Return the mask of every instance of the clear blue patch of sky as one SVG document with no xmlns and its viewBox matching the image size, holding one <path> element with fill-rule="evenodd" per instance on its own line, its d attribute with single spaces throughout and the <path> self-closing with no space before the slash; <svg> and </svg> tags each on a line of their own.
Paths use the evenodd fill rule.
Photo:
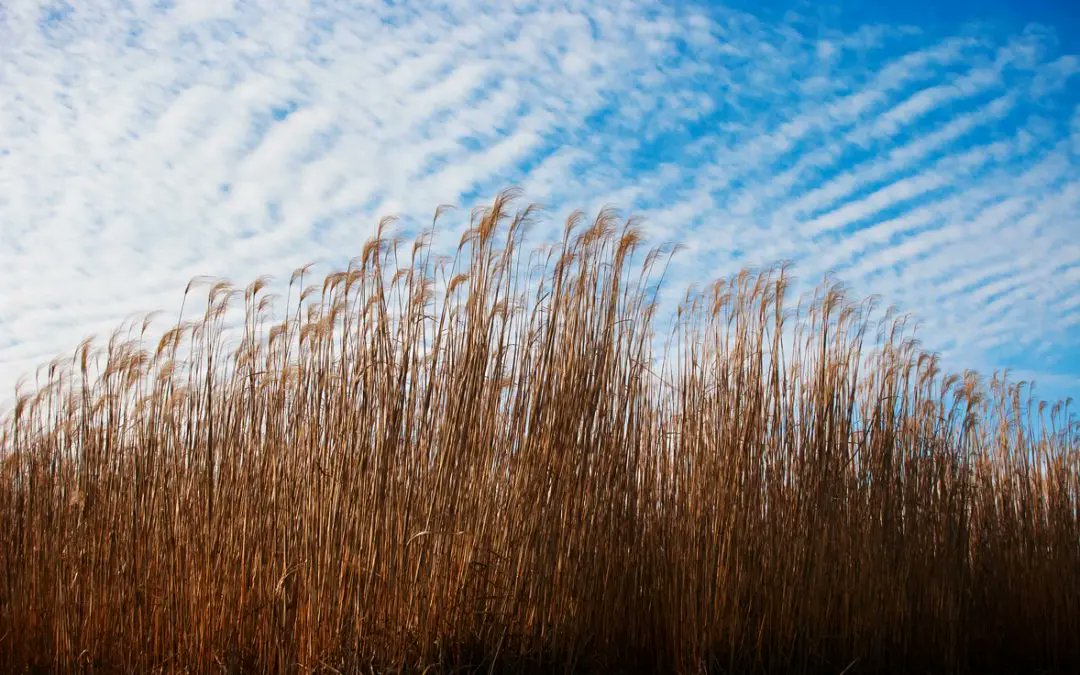
<svg viewBox="0 0 1080 675">
<path fill-rule="evenodd" d="M 66 2 L 55 2 L 48 5 L 42 10 L 39 22 L 39 27 L 42 31 L 47 32 L 57 27 L 61 24 L 71 15 L 74 10 L 73 6 Z"/>
<path fill-rule="evenodd" d="M 1011 34 L 1016 32 L 1018 27 L 1031 23 L 1043 24 L 1056 30 L 1062 49 L 1067 52 L 1080 52 L 1080 3 L 1073 0 L 911 0 L 888 2 L 869 0 L 836 0 L 824 3 L 807 0 L 791 3 L 751 0 L 726 0 L 725 6 L 749 12 L 764 20 L 781 21 L 790 11 L 817 20 L 831 29 L 850 30 L 871 24 L 909 25 L 930 36 L 955 34 L 971 24 L 979 24 Z"/>
<path fill-rule="evenodd" d="M 271 108 L 271 115 L 273 119 L 279 122 L 283 121 L 286 119 L 298 109 L 298 105 L 296 101 L 289 100 L 273 106 Z"/>
</svg>

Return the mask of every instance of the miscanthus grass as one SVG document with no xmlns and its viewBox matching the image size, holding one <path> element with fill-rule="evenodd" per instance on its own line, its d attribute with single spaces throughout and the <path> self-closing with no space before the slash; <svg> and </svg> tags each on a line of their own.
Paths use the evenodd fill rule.
<svg viewBox="0 0 1080 675">
<path fill-rule="evenodd" d="M 238 290 L 223 282 L 194 283 L 185 294 L 186 313 L 160 337 L 138 323 L 39 371 L 37 389 L 20 392 L 0 431 L 0 670 L 7 672 L 663 672 L 1067 672 L 1080 666 L 1080 445 L 1069 406 L 1032 403 L 1023 385 L 942 372 L 936 357 L 921 351 L 901 317 L 870 320 L 871 310 L 828 282 L 793 306 L 785 267 L 742 273 L 690 294 L 655 340 L 656 291 L 669 257 L 643 251 L 635 227 L 603 211 L 593 222 L 572 217 L 558 246 L 523 252 L 522 231 L 532 214 L 504 195 L 474 216 L 455 256 L 436 257 L 427 232 L 411 246 L 378 233 L 346 269 L 315 281 L 301 268 L 276 304 L 264 278 Z"/>
</svg>

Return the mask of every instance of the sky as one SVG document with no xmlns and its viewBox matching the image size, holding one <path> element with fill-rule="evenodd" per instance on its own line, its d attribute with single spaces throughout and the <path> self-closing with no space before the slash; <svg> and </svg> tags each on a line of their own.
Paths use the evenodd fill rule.
<svg viewBox="0 0 1080 675">
<path fill-rule="evenodd" d="M 729 4 L 626 2 L 301 2 L 10 0 L 0 3 L 0 392 L 13 392 L 17 379 L 92 334 L 104 336 L 133 313 L 159 309 L 175 317 L 188 279 L 206 273 L 244 284 L 263 273 L 286 279 L 295 267 L 316 259 L 326 270 L 347 265 L 384 215 L 399 215 L 404 234 L 426 224 L 440 203 L 463 207 L 445 223 L 436 244 L 451 253 L 473 207 L 511 184 L 547 209 L 533 236 L 551 242 L 567 212 L 610 205 L 642 218 L 647 241 L 683 243 L 666 283 L 673 294 L 749 267 L 789 260 L 797 277 L 811 286 L 830 272 L 858 297 L 873 295 L 918 319 L 920 340 L 952 369 L 1012 370 L 1014 379 L 1034 379 L 1048 399 L 1080 394 L 1080 9 L 1063 2 L 733 2 Z"/>
</svg>

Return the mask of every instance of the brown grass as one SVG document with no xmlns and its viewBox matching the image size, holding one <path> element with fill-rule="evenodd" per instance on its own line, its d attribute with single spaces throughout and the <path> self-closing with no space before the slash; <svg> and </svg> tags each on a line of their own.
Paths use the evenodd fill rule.
<svg viewBox="0 0 1080 675">
<path fill-rule="evenodd" d="M 1068 406 L 1034 406 L 1021 386 L 941 373 L 936 357 L 920 351 L 901 318 L 870 322 L 867 309 L 828 283 L 794 309 L 785 305 L 789 276 L 784 267 L 740 274 L 688 295 L 672 325 L 666 357 L 653 355 L 652 319 L 666 255 L 639 256 L 637 231 L 605 211 L 591 224 L 570 220 L 561 245 L 530 253 L 518 250 L 529 210 L 514 214 L 505 194 L 475 216 L 453 260 L 434 258 L 426 233 L 412 248 L 378 233 L 349 268 L 312 284 L 306 268 L 293 275 L 283 320 L 274 320 L 264 278 L 237 293 L 226 283 L 203 282 L 187 288 L 209 300 L 197 318 L 183 318 L 157 341 L 139 323 L 40 371 L 38 390 L 21 396 L 0 432 L 0 670 L 7 672 L 337 672 L 388 671 L 861 672 L 1068 671 L 1080 666 L 1080 446 Z M 242 308 L 242 338 L 224 334 L 229 312 Z"/>
</svg>

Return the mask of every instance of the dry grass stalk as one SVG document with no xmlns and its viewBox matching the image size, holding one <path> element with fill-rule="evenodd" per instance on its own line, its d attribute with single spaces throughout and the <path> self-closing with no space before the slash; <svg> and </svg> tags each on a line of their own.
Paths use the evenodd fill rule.
<svg viewBox="0 0 1080 675">
<path fill-rule="evenodd" d="M 273 319 L 265 278 L 238 292 L 223 282 L 200 280 L 186 292 L 207 294 L 205 311 L 152 340 L 145 323 L 42 370 L 36 391 L 21 395 L 0 433 L 0 668 L 6 672 L 415 672 L 472 669 L 763 672 L 1063 670 L 1080 666 L 1080 461 L 1077 424 L 1066 405 L 1033 408 L 1022 385 L 942 373 L 935 357 L 920 352 L 901 318 L 871 325 L 866 310 L 828 283 L 803 306 L 788 308 L 786 269 L 742 273 L 687 297 L 672 328 L 668 357 L 654 359 L 651 321 L 665 258 L 654 251 L 636 265 L 637 230 L 605 210 L 590 225 L 572 217 L 560 246 L 526 256 L 519 248 L 529 211 L 513 214 L 509 193 L 477 213 L 453 261 L 433 259 L 427 232 L 409 249 L 378 233 L 349 268 L 312 285 L 307 268 L 294 273 L 283 319 Z M 243 337 L 234 344 L 221 336 L 228 306 L 243 302 Z"/>
</svg>

